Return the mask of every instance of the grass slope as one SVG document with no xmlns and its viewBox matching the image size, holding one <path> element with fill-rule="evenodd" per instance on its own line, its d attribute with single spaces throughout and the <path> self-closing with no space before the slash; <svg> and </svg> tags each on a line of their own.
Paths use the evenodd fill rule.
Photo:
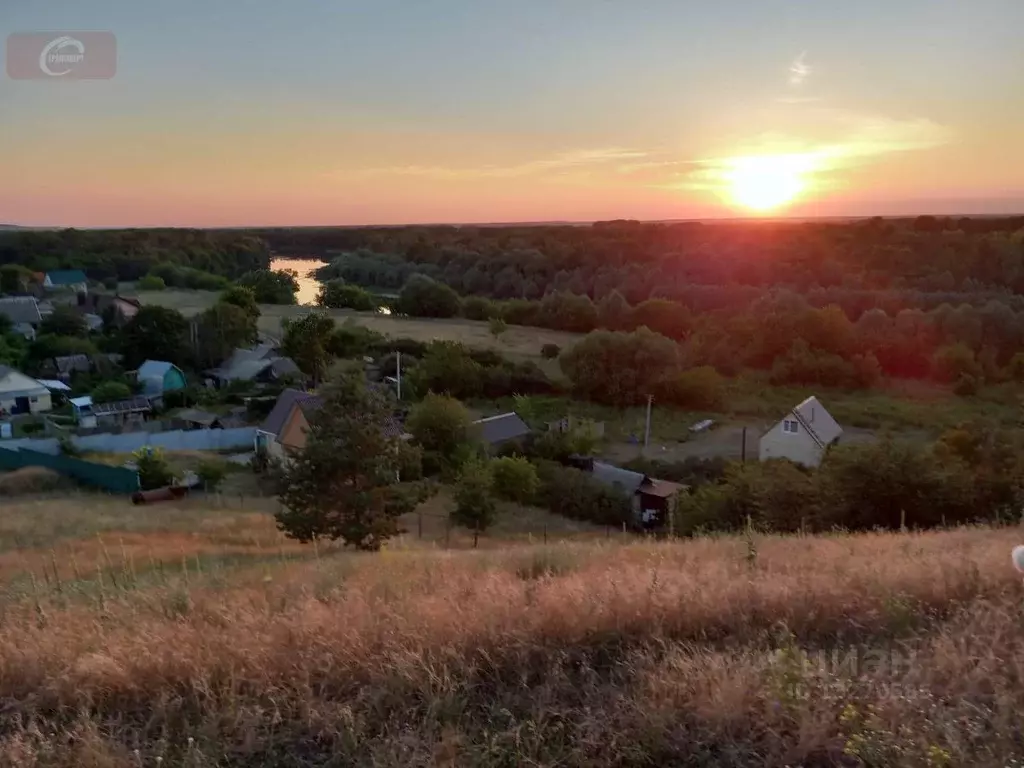
<svg viewBox="0 0 1024 768">
<path fill-rule="evenodd" d="M 670 543 L 572 540 L 552 545 L 452 551 L 401 544 L 373 556 L 281 543 L 265 513 L 187 505 L 133 509 L 110 502 L 25 502 L 2 521 L 4 555 L 24 555 L 23 569 L 39 568 L 31 553 L 97 539 L 106 543 L 134 531 L 167 556 L 167 565 L 150 567 L 109 545 L 95 545 L 104 578 L 66 576 L 65 556 L 52 557 L 59 575 L 34 573 L 29 587 L 3 595 L 0 616 L 0 752 L 11 765 L 94 766 L 184 765 L 193 766 L 519 766 L 1008 765 L 1022 754 L 1019 731 L 1024 661 L 1020 580 L 1009 567 L 1008 549 L 1019 541 L 1018 529 L 850 536 L 722 538 Z M 12 532 L 32 529 L 34 550 L 12 549 Z M 191 539 L 222 553 L 220 560 L 194 559 Z"/>
</svg>

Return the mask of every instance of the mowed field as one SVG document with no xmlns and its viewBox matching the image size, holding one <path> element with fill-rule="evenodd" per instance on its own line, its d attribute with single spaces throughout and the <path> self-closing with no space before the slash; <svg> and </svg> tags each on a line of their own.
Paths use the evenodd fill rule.
<svg viewBox="0 0 1024 768">
<path fill-rule="evenodd" d="M 84 495 L 46 500 L 5 502 L 0 524 L 0 665 L 0 764 L 16 766 L 490 766 L 1007 766 L 1024 756 L 1018 721 L 1024 702 L 1024 588 L 1009 563 L 1009 550 L 1022 539 L 1019 528 L 785 538 L 759 535 L 660 542 L 566 530 L 560 543 L 498 542 L 474 551 L 465 536 L 451 549 L 407 535 L 379 553 L 352 553 L 326 543 L 305 546 L 281 538 L 268 512 L 270 499 L 232 507 L 202 501 L 134 508 L 120 500 Z"/>
<path fill-rule="evenodd" d="M 511 325 L 498 341 L 490 334 L 487 323 L 462 319 L 439 319 L 395 317 L 376 313 L 356 312 L 348 310 L 327 310 L 338 323 L 350 320 L 392 338 L 409 338 L 421 341 L 443 340 L 458 341 L 475 348 L 495 349 L 513 358 L 532 359 L 541 363 L 540 351 L 544 344 L 553 343 L 564 349 L 577 342 L 582 336 L 570 333 Z M 202 312 L 216 301 L 217 292 L 181 290 L 141 291 L 135 293 L 142 303 L 171 307 L 189 316 Z M 309 313 L 314 308 L 301 306 L 261 305 L 260 331 L 278 339 L 282 334 L 281 320 Z"/>
</svg>

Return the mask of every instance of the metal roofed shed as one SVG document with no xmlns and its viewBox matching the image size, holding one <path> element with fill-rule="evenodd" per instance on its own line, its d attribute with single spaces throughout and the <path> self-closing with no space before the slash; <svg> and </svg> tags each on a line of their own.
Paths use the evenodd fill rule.
<svg viewBox="0 0 1024 768">
<path fill-rule="evenodd" d="M 125 414 L 134 414 L 147 412 L 152 410 L 150 402 L 148 398 L 144 396 L 138 396 L 128 399 L 99 404 L 92 404 L 92 412 L 98 417 Z"/>
<path fill-rule="evenodd" d="M 618 486 L 626 493 L 631 496 L 637 493 L 647 479 L 644 474 L 625 469 L 603 462 L 593 461 L 591 473 L 594 480 L 609 487 Z"/>
</svg>

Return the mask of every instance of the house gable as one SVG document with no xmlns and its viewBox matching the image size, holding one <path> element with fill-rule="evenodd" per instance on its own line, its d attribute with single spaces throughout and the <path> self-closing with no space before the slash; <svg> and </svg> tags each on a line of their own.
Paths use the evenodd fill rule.
<svg viewBox="0 0 1024 768">
<path fill-rule="evenodd" d="M 14 369 L 4 366 L 0 366 L 0 392 L 26 394 L 30 393 L 34 395 L 41 394 L 47 394 L 48 390 L 35 379 L 28 376 Z"/>
<path fill-rule="evenodd" d="M 295 450 L 302 450 L 306 444 L 306 436 L 309 426 L 307 419 L 301 407 L 296 402 L 291 410 L 280 433 L 279 442 L 288 449 Z"/>
<path fill-rule="evenodd" d="M 806 466 L 814 467 L 820 464 L 829 445 L 841 436 L 843 430 L 816 398 L 810 397 L 798 405 L 771 428 L 761 436 L 759 446 L 759 459 L 763 461 L 771 459 L 787 459 Z"/>
</svg>

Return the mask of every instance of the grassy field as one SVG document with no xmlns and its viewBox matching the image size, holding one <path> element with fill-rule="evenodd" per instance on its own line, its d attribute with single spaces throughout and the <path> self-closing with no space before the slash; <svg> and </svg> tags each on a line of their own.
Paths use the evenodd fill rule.
<svg viewBox="0 0 1024 768">
<path fill-rule="evenodd" d="M 377 555 L 283 541 L 259 499 L 240 509 L 197 502 L 140 509 L 96 496 L 5 504 L 0 529 L 0 696 L 5 702 L 0 750 L 2 765 L 93 766 L 717 766 L 1007 766 L 1024 756 L 1018 721 L 1024 698 L 1023 586 L 1009 565 L 1009 548 L 1020 541 L 1020 529 L 968 529 L 924 534 L 700 539 L 676 543 L 594 538 L 588 531 L 567 531 L 563 543 L 449 551 L 407 536 Z"/>
<path fill-rule="evenodd" d="M 442 340 L 460 341 L 470 347 L 494 349 L 514 358 L 534 360 L 541 363 L 540 351 L 543 344 L 552 343 L 564 348 L 570 346 L 580 339 L 581 335 L 542 329 L 512 326 L 497 340 L 490 334 L 487 323 L 462 319 L 437 319 L 396 317 L 375 313 L 357 312 L 346 310 L 331 310 L 327 312 L 340 323 L 348 319 L 373 330 L 394 338 L 409 338 L 421 341 Z M 141 291 L 136 294 L 142 303 L 171 307 L 188 316 L 196 314 L 211 306 L 218 294 L 214 292 L 181 290 Z M 311 307 L 272 305 L 261 305 L 260 331 L 271 336 L 281 337 L 281 320 L 309 312 Z"/>
</svg>

